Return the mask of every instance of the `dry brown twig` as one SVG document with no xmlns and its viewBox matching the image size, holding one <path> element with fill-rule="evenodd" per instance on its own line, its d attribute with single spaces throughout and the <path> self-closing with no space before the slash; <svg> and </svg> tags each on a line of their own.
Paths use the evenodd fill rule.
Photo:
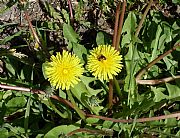
<svg viewBox="0 0 180 138">
<path fill-rule="evenodd" d="M 30 18 L 26 10 L 25 12 L 24 10 L 25 18 L 27 21 L 30 29 L 32 33 L 35 40 L 41 48 L 45 53 L 48 59 L 50 58 L 50 55 L 47 49 L 43 47 L 43 46 L 34 28 L 33 27 L 32 22 L 31 24 Z"/>
<path fill-rule="evenodd" d="M 126 0 L 124 0 L 122 6 L 122 12 L 121 10 L 120 12 L 121 2 L 119 2 L 119 4 L 117 6 L 116 13 L 115 24 L 114 28 L 113 41 L 113 45 L 111 46 L 115 47 L 116 50 L 120 51 L 119 45 L 121 36 L 122 29 L 124 18 L 124 16 L 126 8 Z M 113 80 L 109 80 L 109 95 L 108 100 L 109 100 L 108 104 L 108 108 L 111 109 L 113 104 Z M 119 13 L 121 12 L 121 14 Z"/>
<path fill-rule="evenodd" d="M 84 128 L 79 128 L 81 129 L 77 129 L 68 133 L 67 136 L 71 136 L 77 133 L 82 133 L 83 132 L 90 133 L 95 135 L 99 135 L 99 134 L 107 136 L 112 136 L 113 134 L 113 132 L 111 132 L 100 130 L 95 130 Z"/>
<path fill-rule="evenodd" d="M 83 114 L 87 117 L 85 118 L 97 118 L 103 120 L 110 121 L 118 123 L 126 123 L 141 122 L 145 122 L 159 120 L 171 118 L 180 118 L 180 114 L 179 112 L 177 113 L 173 113 L 168 115 L 164 115 L 155 117 L 144 118 L 132 119 L 118 119 L 110 118 L 102 116 L 95 115 L 91 114 L 86 114 L 82 109 Z M 22 91 L 26 92 L 30 92 L 36 94 L 40 94 L 44 95 L 47 93 L 41 90 L 32 89 L 23 87 L 13 86 L 2 84 L 0 84 L 0 88 L 10 90 Z M 55 95 L 52 95 L 50 98 L 54 99 L 68 106 L 73 109 L 74 109 L 74 107 L 72 103 L 67 100 Z"/>
</svg>

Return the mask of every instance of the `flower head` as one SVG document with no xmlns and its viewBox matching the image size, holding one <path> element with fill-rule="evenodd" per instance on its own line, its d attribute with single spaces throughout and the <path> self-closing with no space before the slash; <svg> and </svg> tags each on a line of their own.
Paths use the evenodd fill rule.
<svg viewBox="0 0 180 138">
<path fill-rule="evenodd" d="M 115 50 L 115 48 L 110 45 L 99 45 L 99 46 L 95 48 L 91 51 L 89 56 L 88 59 L 87 67 L 90 72 L 97 78 L 101 80 L 104 80 L 113 79 L 113 75 L 117 75 L 121 70 L 123 65 L 121 63 L 122 57 L 123 56 L 119 55 L 119 51 Z"/>
<path fill-rule="evenodd" d="M 56 89 L 61 88 L 62 90 L 66 89 L 67 90 L 71 88 L 69 87 L 72 87 L 80 81 L 79 77 L 83 74 L 84 69 L 82 68 L 82 64 L 80 64 L 80 59 L 75 55 L 68 52 L 64 50 L 63 49 L 62 56 L 58 51 L 56 56 L 52 55 L 51 58 L 51 62 L 48 62 L 47 66 L 45 66 L 45 74 L 47 75 L 49 82 L 50 80 L 51 85 L 55 87 Z"/>
</svg>

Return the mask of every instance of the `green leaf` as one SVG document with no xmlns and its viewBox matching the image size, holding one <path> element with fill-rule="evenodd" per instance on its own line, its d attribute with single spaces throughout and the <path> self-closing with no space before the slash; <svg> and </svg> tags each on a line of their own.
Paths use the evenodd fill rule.
<svg viewBox="0 0 180 138">
<path fill-rule="evenodd" d="M 103 32 L 98 32 L 100 33 L 97 33 L 96 41 L 97 45 L 101 45 L 105 44 L 105 40 Z"/>
<path fill-rule="evenodd" d="M 96 44 L 99 45 L 105 45 L 103 44 L 108 45 L 112 45 L 112 40 L 110 36 L 108 36 L 110 35 L 104 32 L 101 31 L 97 33 L 96 40 Z"/>
<path fill-rule="evenodd" d="M 128 15 L 128 16 L 125 21 L 123 26 L 122 33 L 126 33 L 122 38 L 122 42 L 121 43 L 123 47 L 125 44 L 131 43 L 130 42 L 133 38 L 133 37 L 135 30 L 136 26 L 136 22 L 137 22 L 135 14 L 132 12 L 131 11 Z"/>
<path fill-rule="evenodd" d="M 111 130 L 112 132 L 112 130 L 119 131 L 120 131 L 121 128 L 120 127 L 119 123 L 115 123 L 111 121 L 104 121 L 103 124 L 103 128 L 107 128 Z"/>
<path fill-rule="evenodd" d="M 6 37 L 2 40 L 0 41 L 0 45 L 6 44 L 7 42 L 11 40 L 15 37 L 17 37 L 21 35 L 23 31 L 24 30 L 20 30 L 20 31 L 10 36 Z"/>
<path fill-rule="evenodd" d="M 85 63 L 84 59 L 85 61 L 85 56 L 87 55 L 87 51 L 85 47 L 84 46 L 77 43 L 72 43 L 74 42 L 70 43 L 72 42 L 68 43 L 71 44 L 73 49 L 74 54 L 78 56 L 81 60 L 82 63 Z"/>
<path fill-rule="evenodd" d="M 68 134 L 70 132 L 75 130 L 79 128 L 78 126 L 74 125 L 60 125 L 62 126 L 58 126 L 52 129 L 46 134 L 45 134 L 44 138 L 57 138 L 63 135 L 64 134 Z"/>
<path fill-rule="evenodd" d="M 0 102 L 1 102 L 3 98 L 4 92 L 0 91 Z"/>
<path fill-rule="evenodd" d="M 20 77 L 22 80 L 25 80 L 29 82 L 34 79 L 31 78 L 32 74 L 33 76 L 33 70 L 32 66 L 26 65 L 22 68 L 21 72 Z"/>
<path fill-rule="evenodd" d="M 18 2 L 18 0 L 14 0 L 12 1 L 13 0 L 9 1 L 8 2 L 5 6 L 5 7 L 2 8 L 1 6 L 2 9 L 0 10 L 0 14 L 2 14 L 6 12 L 7 10 L 11 10 L 9 9 Z M 3 2 L 2 0 L 1 2 Z"/>
<path fill-rule="evenodd" d="M 8 132 L 8 130 L 4 128 L 0 128 L 0 132 L 1 138 L 8 138 L 9 137 Z"/>
<path fill-rule="evenodd" d="M 67 24 L 71 24 L 70 23 L 69 13 L 64 9 L 61 10 L 61 11 L 65 19 Z"/>
<path fill-rule="evenodd" d="M 9 123 L 7 123 L 3 124 L 4 129 L 5 128 L 8 128 L 9 132 L 9 133 L 8 137 L 12 137 L 10 136 L 14 137 L 12 136 L 19 138 L 23 137 L 24 138 L 25 138 L 24 134 L 25 132 L 24 128 L 17 126 L 18 127 L 10 125 Z"/>
<path fill-rule="evenodd" d="M 151 87 L 152 92 L 153 91 L 155 96 L 153 101 L 155 102 L 159 102 L 164 99 L 167 99 L 169 97 L 166 95 L 162 93 L 167 89 L 160 87 L 161 88 Z"/>
<path fill-rule="evenodd" d="M 45 74 L 45 69 L 48 65 L 49 66 L 48 62 L 46 62 L 42 64 L 42 70 L 44 78 L 47 79 L 46 72 Z"/>
<path fill-rule="evenodd" d="M 178 67 L 178 62 L 174 60 L 169 59 L 166 55 L 163 59 L 166 64 L 167 68 L 167 70 L 169 70 L 173 67 Z"/>
<path fill-rule="evenodd" d="M 167 118 L 169 119 L 165 119 L 165 124 L 168 126 L 176 126 L 177 124 L 176 118 Z M 167 115 L 172 114 L 168 111 L 166 110 L 164 111 L 165 115 Z"/>
<path fill-rule="evenodd" d="M 180 4 L 180 0 L 172 0 L 172 3 L 176 4 Z"/>
<path fill-rule="evenodd" d="M 137 65 L 139 57 L 137 49 L 137 47 L 131 43 L 128 45 L 129 49 L 128 53 L 125 56 L 125 60 L 127 76 L 126 75 L 125 81 L 124 90 L 129 93 L 127 94 L 129 95 L 128 98 L 129 98 L 128 100 L 132 103 L 136 101 L 137 96 L 136 87 L 135 77 L 134 77 L 137 71 L 138 71 L 137 69 Z"/>
<path fill-rule="evenodd" d="M 94 89 L 89 86 L 90 83 L 98 79 L 95 78 L 93 77 L 80 76 L 82 77 L 80 78 L 81 80 L 85 85 L 88 91 L 91 95 L 95 95 L 95 96 L 103 90 L 101 89 Z"/>
<path fill-rule="evenodd" d="M 47 11 L 47 13 L 49 13 L 52 18 L 53 16 L 53 18 L 61 21 L 62 19 L 61 15 L 57 12 L 56 11 L 51 4 L 49 4 L 46 0 L 44 4 L 44 5 Z"/>
<path fill-rule="evenodd" d="M 90 117 L 86 119 L 86 122 L 89 124 L 93 124 L 98 122 L 100 120 L 98 118 L 94 118 Z"/>
<path fill-rule="evenodd" d="M 166 83 L 166 85 L 169 95 L 169 99 L 171 99 L 175 98 L 180 97 L 180 90 L 179 86 L 170 84 L 168 83 Z"/>
<path fill-rule="evenodd" d="M 75 86 L 71 88 L 71 90 L 74 96 L 76 96 L 76 98 L 80 101 L 81 101 L 81 97 L 83 93 L 84 93 L 91 96 L 91 95 L 88 91 L 85 85 L 83 84 L 85 83 L 80 82 L 79 83 L 75 85 Z"/>
<path fill-rule="evenodd" d="M 71 42 L 76 43 L 78 42 L 80 37 L 79 36 L 73 29 L 72 26 L 69 25 L 64 23 L 63 26 L 63 34 L 66 39 Z"/>
<path fill-rule="evenodd" d="M 29 95 L 28 101 L 26 107 L 25 115 L 24 124 L 24 128 L 27 135 L 29 122 L 30 112 L 31 102 L 31 98 Z"/>
<path fill-rule="evenodd" d="M 159 43 L 160 35 L 162 31 L 162 29 L 160 25 L 159 25 L 156 32 L 156 36 L 154 40 L 153 40 L 151 44 L 151 48 L 153 49 L 152 54 L 150 61 L 154 60 L 160 53 L 157 49 L 158 49 Z"/>
<path fill-rule="evenodd" d="M 94 102 L 91 102 L 92 97 L 94 97 L 97 93 L 97 92 L 101 92 L 98 90 L 94 90 L 88 86 L 87 88 L 87 85 L 82 81 L 80 82 L 72 88 L 71 87 L 71 91 L 73 94 L 82 104 L 83 105 L 87 108 L 92 112 L 98 115 L 100 110 L 104 109 L 103 108 L 102 106 L 99 106 L 99 103 L 103 102 L 101 101 L 97 99 L 96 98 Z M 81 80 L 86 78 L 84 75 L 82 78 L 81 76 Z M 91 91 L 88 90 L 88 87 L 89 87 Z M 86 80 L 88 80 L 87 78 Z M 95 95 L 93 95 L 94 93 Z"/>
<path fill-rule="evenodd" d="M 25 107 L 27 101 L 26 100 L 24 97 L 15 97 L 13 98 L 7 102 L 6 106 L 9 113 L 10 111 L 11 113 L 21 108 Z"/>
</svg>

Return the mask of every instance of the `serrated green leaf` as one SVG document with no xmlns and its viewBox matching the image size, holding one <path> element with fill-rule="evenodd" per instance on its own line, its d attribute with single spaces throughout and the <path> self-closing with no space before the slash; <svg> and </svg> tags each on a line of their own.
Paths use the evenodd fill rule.
<svg viewBox="0 0 180 138">
<path fill-rule="evenodd" d="M 71 88 L 71 90 L 74 96 L 76 96 L 76 98 L 80 101 L 81 101 L 81 97 L 83 93 L 84 93 L 91 96 L 91 95 L 87 90 L 86 86 L 81 82 L 78 83 L 78 84 Z"/>
<path fill-rule="evenodd" d="M 128 16 L 125 21 L 123 26 L 122 33 L 126 33 L 122 38 L 122 42 L 121 43 L 123 47 L 125 44 L 129 44 L 130 42 L 133 38 L 133 37 L 135 30 L 136 26 L 136 22 L 137 22 L 135 14 L 132 12 L 131 11 L 128 15 Z"/>
</svg>

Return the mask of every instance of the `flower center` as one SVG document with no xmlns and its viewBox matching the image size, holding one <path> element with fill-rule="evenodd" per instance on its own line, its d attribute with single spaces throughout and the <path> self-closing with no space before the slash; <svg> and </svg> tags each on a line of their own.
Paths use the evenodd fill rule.
<svg viewBox="0 0 180 138">
<path fill-rule="evenodd" d="M 68 70 L 67 69 L 63 69 L 63 74 L 67 74 L 68 72 Z"/>
</svg>

